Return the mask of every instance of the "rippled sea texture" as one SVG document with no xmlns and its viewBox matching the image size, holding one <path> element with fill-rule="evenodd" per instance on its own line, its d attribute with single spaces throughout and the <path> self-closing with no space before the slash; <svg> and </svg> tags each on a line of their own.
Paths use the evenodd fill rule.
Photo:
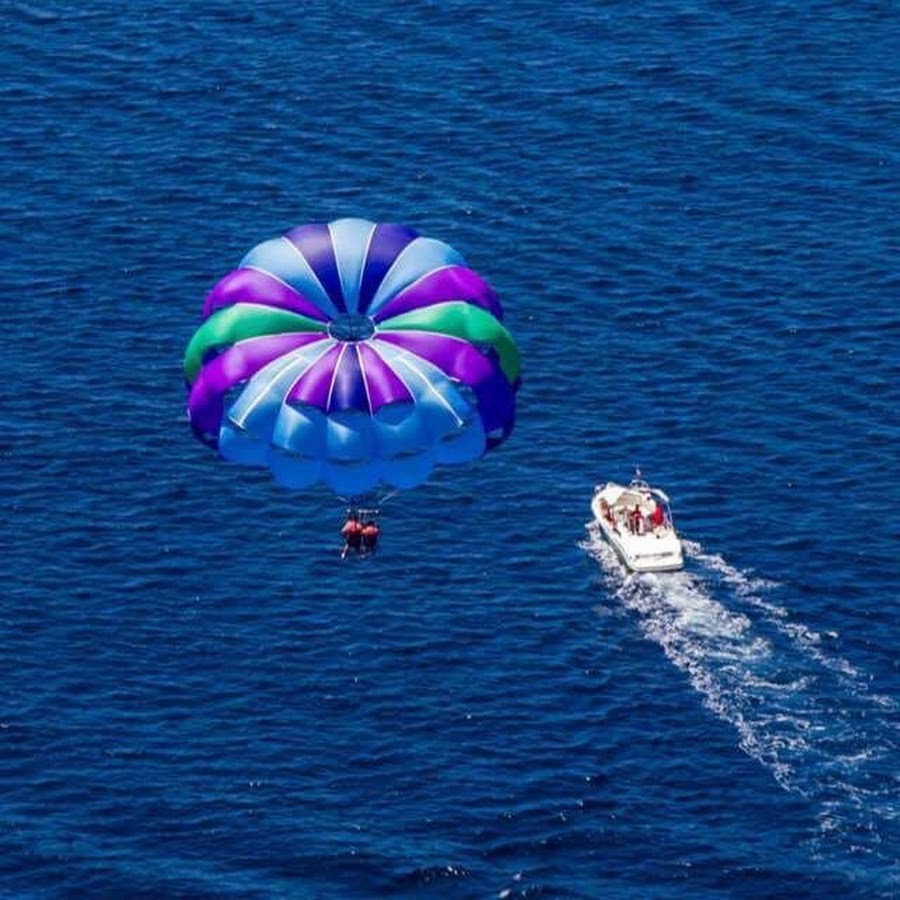
<svg viewBox="0 0 900 900">
<path fill-rule="evenodd" d="M 9 896 L 182 897 L 890 897 L 900 892 L 897 618 L 900 190 L 900 21 L 892 4 L 504 3 L 150 3 L 9 3 L 1 22 L 0 222 L 4 296 L 0 654 L 0 889 Z M 339 562 L 340 502 L 323 491 L 283 492 L 263 474 L 230 468 L 190 438 L 179 366 L 207 290 L 255 244 L 296 224 L 349 215 L 405 223 L 454 245 L 496 288 L 524 357 L 517 430 L 498 452 L 387 503 L 377 559 Z M 670 577 L 629 578 L 584 527 L 595 481 L 628 478 L 635 464 L 670 493 L 689 554 L 686 571 Z"/>
</svg>

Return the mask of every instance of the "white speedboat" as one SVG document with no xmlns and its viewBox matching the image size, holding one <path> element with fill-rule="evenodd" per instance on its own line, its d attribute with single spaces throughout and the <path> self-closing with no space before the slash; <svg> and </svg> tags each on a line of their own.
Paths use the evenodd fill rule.
<svg viewBox="0 0 900 900">
<path fill-rule="evenodd" d="M 643 481 L 639 468 L 629 485 L 625 486 L 612 482 L 596 486 L 591 503 L 591 509 L 595 520 L 594 524 L 613 548 L 627 568 L 635 572 L 661 572 L 681 569 L 684 565 L 682 545 L 674 527 L 669 500 L 665 493 Z"/>
</svg>

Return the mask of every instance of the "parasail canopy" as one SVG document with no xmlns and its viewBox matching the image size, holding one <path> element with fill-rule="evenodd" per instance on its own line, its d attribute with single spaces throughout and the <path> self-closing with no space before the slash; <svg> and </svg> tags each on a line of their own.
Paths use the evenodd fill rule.
<svg viewBox="0 0 900 900">
<path fill-rule="evenodd" d="M 196 436 L 232 462 L 269 467 L 278 483 L 297 489 L 322 482 L 343 496 L 358 496 L 382 487 L 409 488 L 422 483 L 436 465 L 467 463 L 502 442 L 512 432 L 520 367 L 518 348 L 502 323 L 503 313 L 495 293 L 452 247 L 401 225 L 346 218 L 326 224 L 305 224 L 253 248 L 236 269 L 217 282 L 205 300 L 202 323 L 187 346 L 184 362 L 190 424 Z"/>
</svg>

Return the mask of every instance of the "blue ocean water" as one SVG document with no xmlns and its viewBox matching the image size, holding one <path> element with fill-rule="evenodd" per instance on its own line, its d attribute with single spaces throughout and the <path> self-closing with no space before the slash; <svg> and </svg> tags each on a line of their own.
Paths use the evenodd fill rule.
<svg viewBox="0 0 900 900">
<path fill-rule="evenodd" d="M 4 304 L 0 551 L 0 893 L 12 897 L 900 897 L 900 686 L 897 603 L 900 280 L 900 18 L 893 3 L 616 3 L 321 3 L 9 2 L 0 23 L 0 223 Z M 385 504 L 381 553 L 365 562 L 338 560 L 343 506 L 324 490 L 287 493 L 263 474 L 227 466 L 190 437 L 180 363 L 207 290 L 256 243 L 298 224 L 348 215 L 405 223 L 454 245 L 497 290 L 524 359 L 516 432 L 497 452 Z M 670 493 L 689 556 L 684 573 L 630 577 L 584 529 L 594 483 L 629 478 L 635 465 Z"/>
</svg>

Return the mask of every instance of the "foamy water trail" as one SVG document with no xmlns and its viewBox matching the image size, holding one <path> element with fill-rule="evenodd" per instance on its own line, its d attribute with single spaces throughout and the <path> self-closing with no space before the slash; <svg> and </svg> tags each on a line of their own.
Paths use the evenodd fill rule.
<svg viewBox="0 0 900 900">
<path fill-rule="evenodd" d="M 682 572 L 638 575 L 626 572 L 599 532 L 590 528 L 583 548 L 600 563 L 604 582 L 611 595 L 638 616 L 641 629 L 689 679 L 713 713 L 734 726 L 741 749 L 768 769 L 783 788 L 808 798 L 816 810 L 820 826 L 812 847 L 814 855 L 832 860 L 841 855 L 868 856 L 894 882 L 900 875 L 900 781 L 890 767 L 898 748 L 897 701 L 871 692 L 868 676 L 827 646 L 837 635 L 822 635 L 808 628 L 775 600 L 779 585 L 734 568 L 723 557 L 706 552 L 698 543 L 684 542 L 688 565 Z"/>
</svg>

